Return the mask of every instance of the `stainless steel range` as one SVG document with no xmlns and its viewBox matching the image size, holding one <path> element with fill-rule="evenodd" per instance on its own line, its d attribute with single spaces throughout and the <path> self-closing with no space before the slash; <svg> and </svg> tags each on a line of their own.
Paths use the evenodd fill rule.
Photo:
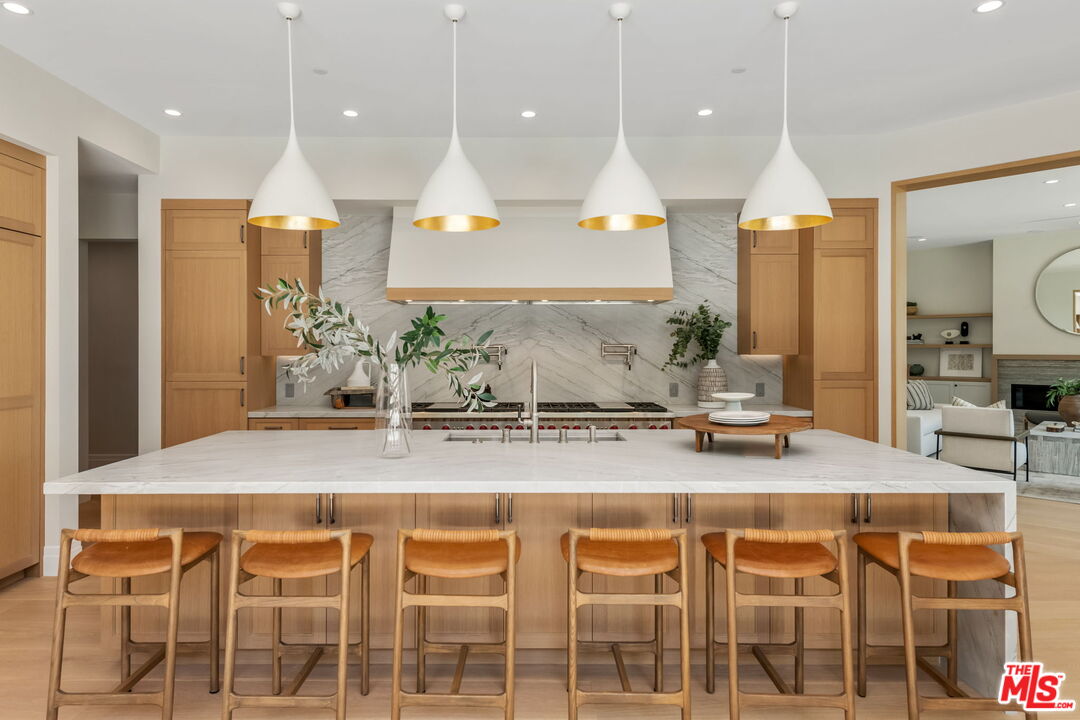
<svg viewBox="0 0 1080 720">
<path fill-rule="evenodd" d="M 556 430 L 562 428 L 582 430 L 593 424 L 601 429 L 670 429 L 675 415 L 662 405 L 646 401 L 569 402 L 538 402 L 539 429 Z M 525 402 L 500 402 L 481 413 L 469 413 L 454 402 L 413 403 L 414 429 L 448 430 L 525 429 L 528 424 L 521 419 L 527 408 Z"/>
</svg>

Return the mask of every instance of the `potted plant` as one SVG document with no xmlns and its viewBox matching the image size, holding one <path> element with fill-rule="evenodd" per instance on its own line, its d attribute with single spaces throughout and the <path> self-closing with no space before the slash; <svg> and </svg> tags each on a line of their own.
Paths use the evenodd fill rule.
<svg viewBox="0 0 1080 720">
<path fill-rule="evenodd" d="M 1053 408 L 1055 407 L 1066 423 L 1071 424 L 1080 420 L 1080 379 L 1070 379 L 1058 378 L 1056 382 L 1050 386 L 1047 396 L 1047 407 Z"/>
<path fill-rule="evenodd" d="M 662 369 L 672 366 L 683 368 L 703 360 L 708 362 L 699 372 L 697 399 L 700 407 L 721 407 L 723 403 L 715 400 L 711 394 L 728 390 L 725 370 L 717 364 L 716 359 L 724 332 L 731 324 L 712 311 L 706 301 L 693 311 L 681 309 L 667 319 L 667 323 L 676 328 L 669 334 L 675 339 L 668 358 Z M 686 356 L 692 342 L 698 345 L 698 353 L 686 360 Z"/>
<path fill-rule="evenodd" d="M 912 301 L 908 301 L 906 304 L 907 315 L 912 316 L 918 314 L 918 309 L 917 302 Z"/>
</svg>

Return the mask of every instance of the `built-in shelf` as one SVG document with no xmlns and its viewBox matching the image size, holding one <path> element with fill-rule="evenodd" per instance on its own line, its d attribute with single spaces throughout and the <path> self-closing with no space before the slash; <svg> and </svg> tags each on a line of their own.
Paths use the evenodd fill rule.
<svg viewBox="0 0 1080 720">
<path fill-rule="evenodd" d="M 987 318 L 992 317 L 992 313 L 962 313 L 960 314 L 925 314 L 907 315 L 908 319 L 942 319 L 965 318 Z"/>
<path fill-rule="evenodd" d="M 909 349 L 914 348 L 943 349 L 941 348 L 991 348 L 993 344 L 961 344 L 957 343 L 951 344 L 940 344 L 918 343 L 909 343 L 908 345 Z"/>
<path fill-rule="evenodd" d="M 991 378 L 987 377 L 957 377 L 935 376 L 909 376 L 909 380 L 947 381 L 968 382 L 991 382 Z"/>
</svg>

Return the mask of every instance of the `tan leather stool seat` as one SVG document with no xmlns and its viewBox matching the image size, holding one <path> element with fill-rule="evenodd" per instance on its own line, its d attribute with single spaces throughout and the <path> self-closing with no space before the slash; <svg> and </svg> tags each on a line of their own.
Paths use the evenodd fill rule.
<svg viewBox="0 0 1080 720">
<path fill-rule="evenodd" d="M 475 578 L 500 574 L 507 570 L 507 544 L 505 540 L 486 542 L 452 543 L 448 542 L 427 542 L 410 539 L 405 543 L 404 560 L 407 569 L 421 575 L 446 578 Z M 517 544 L 516 561 L 520 559 L 522 544 L 519 538 Z"/>
<path fill-rule="evenodd" d="M 934 545 L 915 540 L 910 546 L 911 574 L 936 579 L 958 581 L 971 581 L 998 578 L 1010 572 L 1009 562 L 1004 556 L 985 546 L 973 545 Z M 857 534 L 852 538 L 856 544 L 875 559 L 892 568 L 899 569 L 899 538 L 897 533 L 887 532 L 867 532 Z"/>
<path fill-rule="evenodd" d="M 622 542 L 612 541 L 594 541 L 582 536 L 578 541 L 577 552 L 578 569 L 586 572 L 614 576 L 631 577 L 662 574 L 677 568 L 679 563 L 678 546 L 675 540 Z M 569 533 L 564 533 L 559 540 L 564 561 L 569 561 Z"/>
<path fill-rule="evenodd" d="M 71 561 L 71 569 L 84 574 L 94 576 L 120 578 L 145 576 L 171 571 L 172 541 L 168 537 L 151 541 L 139 542 L 98 542 L 86 547 Z M 184 532 L 181 548 L 181 566 L 186 565 L 201 557 L 216 547 L 222 540 L 222 534 L 211 532 Z"/>
<path fill-rule="evenodd" d="M 241 557 L 240 566 L 245 571 L 258 576 L 287 579 L 292 578 L 309 578 L 329 575 L 340 571 L 342 547 L 338 539 L 324 542 L 288 544 L 258 543 L 251 546 Z M 356 565 L 367 554 L 374 540 L 373 536 L 363 533 L 353 532 L 351 540 L 351 565 Z"/>
<path fill-rule="evenodd" d="M 760 576 L 778 578 L 795 578 L 819 576 L 837 569 L 837 559 L 829 549 L 820 543 L 773 543 L 748 541 L 740 538 L 735 543 L 735 558 L 738 571 Z M 723 566 L 726 561 L 726 532 L 716 532 L 703 535 L 701 539 L 707 551 Z"/>
</svg>

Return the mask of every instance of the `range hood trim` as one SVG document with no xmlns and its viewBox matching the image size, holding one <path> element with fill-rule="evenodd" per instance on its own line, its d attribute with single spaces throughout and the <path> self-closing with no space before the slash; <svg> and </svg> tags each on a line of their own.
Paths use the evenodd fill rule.
<svg viewBox="0 0 1080 720">
<path fill-rule="evenodd" d="M 646 288 L 495 288 L 460 287 L 434 288 L 396 288 L 387 287 L 386 300 L 402 303 L 418 302 L 441 303 L 473 302 L 565 303 L 569 302 L 595 304 L 607 302 L 630 303 L 659 303 L 673 300 L 673 289 L 668 287 Z"/>
</svg>

